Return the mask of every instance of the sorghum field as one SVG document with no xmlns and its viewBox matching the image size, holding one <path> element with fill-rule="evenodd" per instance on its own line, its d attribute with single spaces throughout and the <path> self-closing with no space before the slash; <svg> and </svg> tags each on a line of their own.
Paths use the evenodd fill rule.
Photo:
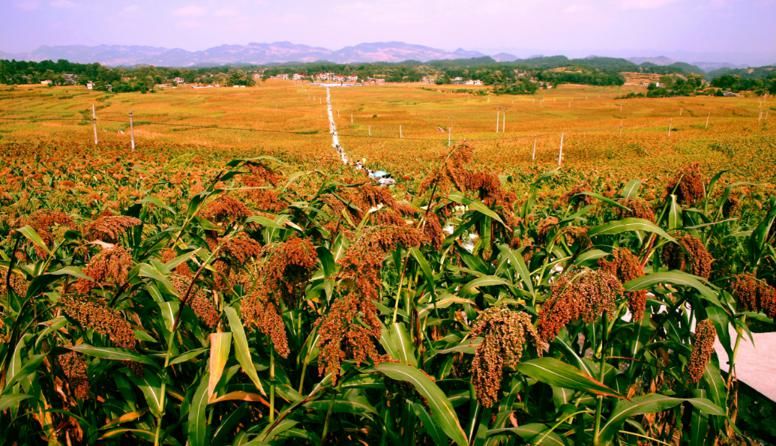
<svg viewBox="0 0 776 446">
<path fill-rule="evenodd" d="M 4 88 L 0 93 L 0 426 L 5 444 L 447 444 L 466 445 L 529 444 L 768 444 L 767 429 L 752 429 L 755 408 L 742 403 L 735 374 L 736 346 L 753 331 L 773 331 L 776 312 L 776 200 L 773 186 L 775 133 L 757 113 L 770 105 L 758 97 L 615 100 L 627 90 L 567 87 L 535 97 L 488 96 L 416 86 L 331 89 L 342 144 L 352 157 L 392 172 L 398 185 L 380 188 L 362 172 L 340 164 L 330 142 L 323 89 L 304 84 L 270 83 L 254 88 L 111 95 L 66 88 Z M 93 146 L 91 103 L 97 104 L 99 146 Z M 128 111 L 134 112 L 136 151 L 129 150 Z M 716 339 L 728 353 L 732 364 L 720 364 L 713 348 Z M 495 133 L 496 111 L 506 111 L 505 132 Z M 564 166 L 556 167 L 560 133 L 564 133 Z M 534 138 L 541 144 L 531 160 Z"/>
</svg>

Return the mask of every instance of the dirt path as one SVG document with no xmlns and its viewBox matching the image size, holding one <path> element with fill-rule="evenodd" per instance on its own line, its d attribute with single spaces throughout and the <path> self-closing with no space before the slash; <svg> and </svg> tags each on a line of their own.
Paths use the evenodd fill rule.
<svg viewBox="0 0 776 446">
<path fill-rule="evenodd" d="M 332 136 L 332 146 L 338 153 L 340 157 L 343 164 L 349 164 L 349 160 L 348 157 L 340 143 L 335 120 L 333 114 L 333 108 L 331 98 L 331 94 L 330 87 L 326 85 L 326 90 L 327 110 L 329 122 L 330 132 Z"/>
</svg>

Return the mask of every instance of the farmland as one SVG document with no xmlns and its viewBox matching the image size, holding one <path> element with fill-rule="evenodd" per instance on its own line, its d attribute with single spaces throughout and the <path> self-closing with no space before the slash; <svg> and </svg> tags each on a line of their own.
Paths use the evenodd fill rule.
<svg viewBox="0 0 776 446">
<path fill-rule="evenodd" d="M 713 352 L 715 339 L 733 359 L 742 339 L 757 331 L 772 331 L 776 312 L 776 200 L 773 187 L 776 158 L 773 99 L 752 96 L 616 99 L 637 88 L 563 86 L 531 96 L 494 96 L 450 86 L 412 84 L 330 89 L 340 140 L 351 159 L 365 159 L 368 168 L 389 170 L 398 181 L 394 188 L 379 187 L 361 172 L 341 164 L 331 144 L 324 89 L 303 83 L 269 81 L 252 88 L 173 89 L 112 95 L 69 87 L 2 87 L 0 95 L 0 418 L 8 443 L 220 445 L 224 444 L 677 444 L 743 444 L 774 439 L 773 429 L 756 421 L 773 416 L 773 403 L 754 405 L 735 378 L 736 363 L 722 364 Z M 99 144 L 94 147 L 91 105 L 96 107 Z M 561 133 L 564 141 L 562 169 L 557 169 Z"/>
<path fill-rule="evenodd" d="M 400 174 L 416 174 L 446 150 L 449 126 L 453 142 L 468 141 L 476 147 L 482 165 L 499 165 L 506 174 L 537 164 L 548 167 L 557 162 L 561 132 L 564 136 L 564 165 L 574 169 L 613 171 L 623 175 L 665 174 L 683 163 L 700 161 L 710 170 L 732 167 L 741 177 L 770 180 L 756 161 L 773 162 L 775 126 L 768 123 L 776 118 L 773 99 L 757 97 L 683 97 L 659 99 L 615 99 L 638 87 L 591 87 L 563 86 L 531 96 L 502 96 L 470 94 L 454 86 L 425 86 L 418 84 L 333 89 L 335 116 L 345 148 L 356 157 Z M 333 157 L 326 147 L 329 140 L 324 90 L 309 84 L 271 81 L 254 88 L 168 89 L 152 94 L 107 95 L 78 88 L 5 88 L 0 105 L 0 142 L 19 140 L 62 139 L 86 148 L 91 144 L 91 104 L 96 104 L 100 138 L 107 147 L 129 147 L 128 112 L 134 113 L 138 146 L 169 145 L 212 149 L 216 152 L 273 153 L 303 163 Z M 506 115 L 505 132 L 495 133 L 497 111 Z M 536 140 L 536 163 L 532 162 L 533 141 Z"/>
</svg>

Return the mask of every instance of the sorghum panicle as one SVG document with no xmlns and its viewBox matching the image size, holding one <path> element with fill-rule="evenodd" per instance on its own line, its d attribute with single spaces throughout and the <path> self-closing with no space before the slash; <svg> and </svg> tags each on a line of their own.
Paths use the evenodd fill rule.
<svg viewBox="0 0 776 446">
<path fill-rule="evenodd" d="M 694 163 L 687 166 L 680 171 L 672 182 L 667 186 L 667 193 L 671 193 L 675 190 L 677 201 L 681 204 L 693 205 L 701 201 L 705 196 L 705 180 L 700 168 L 700 163 Z"/>
<path fill-rule="evenodd" d="M 141 220 L 134 217 L 120 215 L 116 216 L 107 215 L 99 217 L 95 220 L 87 225 L 85 229 L 86 238 L 90 240 L 101 240 L 106 242 L 115 243 L 121 235 L 128 229 L 141 224 Z"/>
<path fill-rule="evenodd" d="M 78 279 L 74 284 L 74 288 L 78 293 L 85 294 L 97 286 L 120 286 L 127 282 L 129 271 L 132 265 L 132 256 L 127 250 L 118 245 L 104 249 L 92 258 L 83 270 L 85 274 L 94 280 Z"/>
<path fill-rule="evenodd" d="M 673 269 L 678 269 L 705 278 L 709 278 L 712 271 L 713 258 L 701 240 L 689 234 L 685 234 L 679 240 L 679 245 L 672 243 L 667 245 L 664 250 L 662 256 L 664 262 Z"/>
<path fill-rule="evenodd" d="M 691 384 L 699 382 L 703 375 L 706 365 L 710 359 L 714 349 L 714 344 L 716 337 L 716 330 L 713 323 L 707 319 L 699 322 L 696 326 L 693 347 L 688 365 L 688 370 Z"/>
<path fill-rule="evenodd" d="M 733 295 L 742 305 L 747 311 L 762 312 L 772 318 L 776 318 L 776 288 L 772 287 L 767 282 L 758 279 L 752 274 L 738 274 L 734 277 L 731 289 Z"/>
<path fill-rule="evenodd" d="M 615 301 L 618 296 L 623 294 L 623 287 L 616 277 L 607 272 L 598 270 L 586 270 L 573 276 L 560 277 L 553 286 L 551 296 L 544 304 L 539 315 L 538 328 L 539 335 L 546 342 L 553 340 L 561 330 L 570 322 L 581 319 L 588 323 L 593 322 L 606 311 L 613 311 L 615 307 Z"/>
<path fill-rule="evenodd" d="M 529 317 L 526 313 L 514 311 L 501 307 L 491 307 L 481 313 L 473 325 L 471 333 L 471 337 L 484 336 L 483 340 L 476 350 L 472 365 L 472 382 L 478 399 L 484 407 L 491 407 L 498 399 L 504 367 L 513 368 L 517 365 L 523 354 L 527 334 L 533 339 L 537 354 L 541 355 L 547 347 L 546 343 L 540 338 Z"/>
<path fill-rule="evenodd" d="M 61 368 L 64 374 L 68 379 L 68 385 L 73 393 L 72 396 L 79 400 L 86 400 L 89 396 L 90 386 L 87 371 L 87 366 L 84 360 L 75 352 L 70 352 L 62 354 L 57 357 L 57 361 Z"/>
<path fill-rule="evenodd" d="M 66 296 L 61 298 L 61 303 L 66 314 L 84 328 L 90 328 L 103 336 L 107 336 L 112 343 L 119 347 L 130 349 L 135 349 L 137 341 L 131 326 L 128 321 L 123 318 L 120 312 L 109 308 L 100 304 Z"/>
<path fill-rule="evenodd" d="M 251 215 L 251 211 L 240 201 L 228 195 L 221 195 L 206 205 L 201 214 L 204 218 L 218 222 L 231 222 L 243 219 Z"/>
<path fill-rule="evenodd" d="M 612 253 L 613 260 L 609 261 L 603 259 L 599 260 L 599 265 L 601 269 L 614 275 L 623 283 L 637 278 L 643 276 L 644 272 L 639 258 L 627 248 L 615 248 Z M 633 321 L 640 321 L 646 308 L 647 290 L 638 290 L 634 291 L 626 292 L 629 308 L 633 316 Z"/>
</svg>

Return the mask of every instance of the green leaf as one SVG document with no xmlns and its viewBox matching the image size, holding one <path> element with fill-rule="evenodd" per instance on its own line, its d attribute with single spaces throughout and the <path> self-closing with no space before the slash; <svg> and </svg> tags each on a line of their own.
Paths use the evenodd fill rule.
<svg viewBox="0 0 776 446">
<path fill-rule="evenodd" d="M 632 291 L 648 289 L 657 284 L 666 283 L 691 287 L 700 292 L 701 296 L 710 302 L 720 307 L 722 306 L 716 291 L 709 287 L 704 279 L 697 276 L 673 269 L 672 271 L 651 273 L 629 281 L 624 284 L 625 291 Z"/>
<path fill-rule="evenodd" d="M 771 226 L 775 224 L 776 218 L 776 200 L 771 200 L 771 208 L 766 216 L 757 226 L 753 231 L 750 237 L 750 243 L 752 251 L 752 259 L 755 263 L 759 262 L 760 257 L 766 246 L 768 241 L 768 237 L 771 232 Z"/>
<path fill-rule="evenodd" d="M 628 199 L 637 197 L 638 190 L 641 184 L 640 180 L 631 180 L 623 187 L 622 194 L 623 198 Z"/>
<path fill-rule="evenodd" d="M 682 221 L 681 212 L 681 208 L 677 202 L 677 198 L 675 194 L 671 194 L 671 204 L 669 208 L 668 217 L 668 230 L 674 230 L 680 227 Z"/>
<path fill-rule="evenodd" d="M 591 228 L 588 232 L 589 237 L 590 236 L 619 234 L 625 232 L 638 231 L 654 233 L 670 241 L 675 242 L 675 239 L 668 234 L 661 228 L 649 220 L 637 218 L 626 218 L 624 219 L 610 222 Z"/>
<path fill-rule="evenodd" d="M 519 277 L 529 293 L 533 294 L 534 290 L 529 270 L 527 266 L 520 250 L 512 250 L 507 244 L 501 244 L 499 248 L 502 254 L 508 259 L 510 264 L 518 274 Z"/>
<path fill-rule="evenodd" d="M 169 279 L 168 272 L 162 271 L 159 266 L 164 267 L 164 265 L 158 262 L 153 261 L 150 263 L 143 263 L 139 265 L 138 274 L 141 277 L 153 279 L 163 285 L 168 291 L 174 291 L 175 289 Z M 183 296 L 179 296 L 177 297 L 183 298 Z"/>
<path fill-rule="evenodd" d="M 288 419 L 284 419 L 276 423 L 269 424 L 256 438 L 249 442 L 244 444 L 244 446 L 263 445 L 267 445 L 278 436 L 290 430 L 298 424 L 298 421 Z"/>
<path fill-rule="evenodd" d="M 180 306 L 180 301 L 166 301 L 164 302 L 160 302 L 159 305 L 166 329 L 168 333 L 172 333 L 174 322 L 175 324 L 175 318 Z"/>
<path fill-rule="evenodd" d="M 425 279 L 427 287 L 431 293 L 434 293 L 435 283 L 433 272 L 427 260 L 418 248 L 413 248 L 409 250 L 413 257 L 418 264 Z"/>
<path fill-rule="evenodd" d="M 531 445 L 554 446 L 565 446 L 565 443 L 561 437 L 553 432 L 547 432 L 549 428 L 545 425 L 540 423 L 530 423 L 517 427 L 492 429 L 487 432 L 488 437 L 506 433 L 510 433 L 518 436 Z"/>
<path fill-rule="evenodd" d="M 84 273 L 81 268 L 74 266 L 67 266 L 54 271 L 48 274 L 58 276 L 66 275 L 80 279 L 86 280 L 92 282 L 95 280 Z"/>
<path fill-rule="evenodd" d="M 653 413 L 663 411 L 672 408 L 685 401 L 689 402 L 703 413 L 711 415 L 725 415 L 724 411 L 710 401 L 704 398 L 694 398 L 686 399 L 671 397 L 664 395 L 654 393 L 634 398 L 629 401 L 625 400 L 618 402 L 614 409 L 601 429 L 599 437 L 601 443 L 607 444 L 612 442 L 626 420 L 635 416 L 647 413 Z"/>
<path fill-rule="evenodd" d="M 152 414 L 156 416 L 161 416 L 164 412 L 165 396 L 162 392 L 162 386 L 159 377 L 145 369 L 143 377 L 131 377 L 134 382 L 143 393 L 148 404 L 148 406 Z"/>
<path fill-rule="evenodd" d="M 456 413 L 443 391 L 422 371 L 410 365 L 390 363 L 382 363 L 375 366 L 375 370 L 385 375 L 389 378 L 411 384 L 424 399 L 429 407 L 431 417 L 448 437 L 457 445 L 464 446 L 468 444 L 467 438 L 461 426 Z"/>
<path fill-rule="evenodd" d="M 187 432 L 188 440 L 190 446 L 205 446 L 208 444 L 207 439 L 207 425 L 206 412 L 208 401 L 208 394 L 207 396 L 209 376 L 206 372 L 201 378 L 198 386 L 193 396 L 189 406 Z"/>
<path fill-rule="evenodd" d="M 460 292 L 471 295 L 479 293 L 479 287 L 484 286 L 511 286 L 511 283 L 504 279 L 496 276 L 491 275 L 487 275 L 472 280 L 463 286 Z"/>
<path fill-rule="evenodd" d="M 468 205 L 469 209 L 473 210 L 490 218 L 500 223 L 505 226 L 506 226 L 499 215 L 494 211 L 489 208 L 481 202 L 476 200 L 472 200 Z"/>
<path fill-rule="evenodd" d="M 20 233 L 37 247 L 43 250 L 47 254 L 52 253 L 43 240 L 37 232 L 30 226 L 25 226 L 16 230 L 16 231 Z"/>
<path fill-rule="evenodd" d="M 169 270 L 173 270 L 178 266 L 188 261 L 196 256 L 201 249 L 194 249 L 194 250 L 186 252 L 169 261 L 169 262 L 164 263 L 165 267 Z"/>
<path fill-rule="evenodd" d="M 578 390 L 590 393 L 594 395 L 600 395 L 616 397 L 622 397 L 618 392 L 593 378 L 585 372 L 573 366 L 554 358 L 547 357 L 545 358 L 539 358 L 519 363 L 516 369 L 521 373 L 545 384 Z"/>
<path fill-rule="evenodd" d="M 210 333 L 210 349 L 209 372 L 208 395 L 208 399 L 212 399 L 215 391 L 215 388 L 221 378 L 225 366 L 230 354 L 231 346 L 232 334 L 227 332 Z"/>
<path fill-rule="evenodd" d="M 439 428 L 433 420 L 428 412 L 422 404 L 407 400 L 407 402 L 415 415 L 415 416 L 419 418 L 423 424 L 424 429 L 434 442 L 432 443 L 439 445 L 448 443 L 443 432 Z"/>
<path fill-rule="evenodd" d="M 88 344 L 80 344 L 72 347 L 67 347 L 71 350 L 84 354 L 104 359 L 122 361 L 132 361 L 148 365 L 155 366 L 156 364 L 151 358 L 126 350 L 117 348 L 93 346 Z"/>
<path fill-rule="evenodd" d="M 244 331 L 242 322 L 236 310 L 232 307 L 226 307 L 225 311 L 233 336 L 236 357 L 241 366 L 242 370 L 246 373 L 262 395 L 267 396 L 259 379 L 258 374 L 252 359 L 246 336 Z"/>
<path fill-rule="evenodd" d="M 186 352 L 179 355 L 170 361 L 169 365 L 174 365 L 186 362 L 209 350 L 203 347 Z"/>
<path fill-rule="evenodd" d="M 15 393 L 16 394 L 12 394 L 4 395 L 0 398 L 0 413 L 10 408 L 17 408 L 20 402 L 26 399 L 32 398 L 31 395 Z"/>
<path fill-rule="evenodd" d="M 43 362 L 45 357 L 43 354 L 38 354 L 24 359 L 23 365 L 19 366 L 18 363 L 13 369 L 9 368 L 7 376 L 8 376 L 8 380 L 3 391 L 8 391 L 14 387 L 18 383 L 36 372 Z"/>
<path fill-rule="evenodd" d="M 612 206 L 620 208 L 626 210 L 630 209 L 614 200 L 597 193 L 588 191 L 582 191 L 576 195 L 584 195 L 589 196 L 595 198 Z"/>
<path fill-rule="evenodd" d="M 704 446 L 706 442 L 705 440 L 708 433 L 708 428 L 709 418 L 703 414 L 698 408 L 692 410 L 690 425 L 690 439 L 689 446 Z M 705 397 L 705 391 L 702 389 L 697 389 L 692 393 L 699 397 Z"/>
<path fill-rule="evenodd" d="M 380 343 L 392 358 L 402 363 L 414 366 L 418 366 L 415 354 L 415 347 L 412 338 L 407 331 L 405 324 L 400 322 L 396 322 L 387 327 L 382 328 Z"/>
<path fill-rule="evenodd" d="M 476 304 L 473 300 L 450 294 L 444 294 L 441 298 L 430 303 L 424 306 L 418 310 L 418 316 L 421 317 L 435 309 L 442 309 L 447 308 L 455 304 L 468 305 L 476 306 Z"/>
</svg>

